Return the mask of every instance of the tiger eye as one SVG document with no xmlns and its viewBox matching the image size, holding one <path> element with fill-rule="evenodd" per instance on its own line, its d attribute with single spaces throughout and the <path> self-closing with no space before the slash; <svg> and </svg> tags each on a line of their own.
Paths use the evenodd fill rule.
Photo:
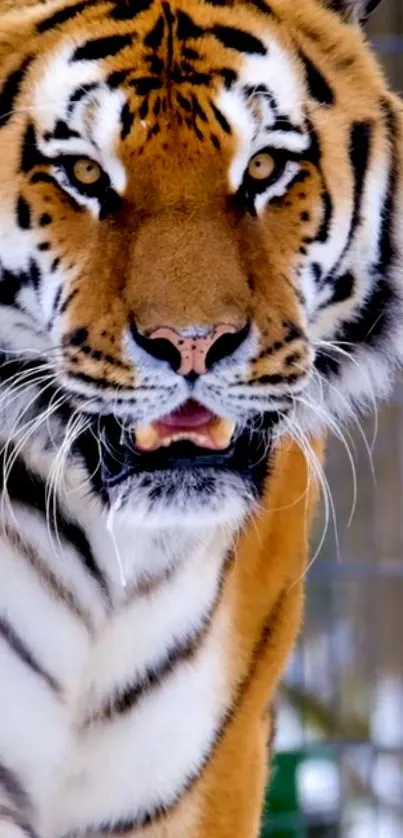
<svg viewBox="0 0 403 838">
<path fill-rule="evenodd" d="M 92 186 L 97 184 L 102 179 L 102 169 L 97 163 L 87 158 L 80 158 L 74 163 L 73 172 L 75 179 L 82 184 L 86 186 Z"/>
<path fill-rule="evenodd" d="M 248 167 L 248 175 L 255 180 L 265 180 L 271 176 L 275 168 L 275 163 L 273 158 L 268 152 L 263 152 L 255 155 L 250 161 Z"/>
</svg>

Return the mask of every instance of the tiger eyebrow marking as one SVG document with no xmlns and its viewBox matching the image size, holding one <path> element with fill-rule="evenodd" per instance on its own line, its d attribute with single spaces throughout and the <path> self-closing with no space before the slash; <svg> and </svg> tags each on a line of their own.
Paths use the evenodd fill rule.
<svg viewBox="0 0 403 838">
<path fill-rule="evenodd" d="M 262 41 L 249 33 L 241 29 L 218 24 L 205 31 L 210 33 L 226 47 L 243 53 L 254 54 L 267 55 L 268 51 Z"/>
<path fill-rule="evenodd" d="M 103 59 L 118 54 L 126 47 L 132 44 L 134 36 L 129 34 L 123 34 L 119 35 L 112 35 L 90 40 L 76 48 L 69 62 L 82 61 L 93 61 Z"/>
<path fill-rule="evenodd" d="M 72 19 L 82 13 L 87 8 L 94 4 L 85 0 L 80 0 L 80 2 L 65 8 L 60 9 L 53 14 L 38 23 L 36 28 L 38 33 L 42 34 Z"/>
<path fill-rule="evenodd" d="M 73 92 L 70 96 L 67 109 L 68 115 L 72 115 L 75 107 L 78 103 L 90 93 L 99 87 L 99 84 L 96 82 L 91 82 L 82 85 Z M 106 83 L 110 84 L 109 77 Z"/>
<path fill-rule="evenodd" d="M 21 86 L 28 69 L 33 61 L 33 56 L 26 56 L 18 68 L 11 72 L 6 79 L 0 93 L 0 128 L 4 127 L 12 117 L 14 112 L 14 104 L 20 92 Z"/>
</svg>

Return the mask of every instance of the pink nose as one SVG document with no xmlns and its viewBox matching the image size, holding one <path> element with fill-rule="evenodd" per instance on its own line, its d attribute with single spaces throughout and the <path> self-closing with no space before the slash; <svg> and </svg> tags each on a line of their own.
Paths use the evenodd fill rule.
<svg viewBox="0 0 403 838">
<path fill-rule="evenodd" d="M 238 334 L 238 329 L 233 325 L 222 324 L 214 328 L 214 330 L 205 337 L 185 337 L 170 327 L 160 327 L 150 334 L 149 338 L 153 340 L 157 339 L 166 341 L 176 349 L 180 357 L 180 364 L 176 370 L 177 373 L 184 376 L 188 376 L 192 374 L 199 375 L 206 373 L 212 364 L 207 359 L 211 349 L 216 345 L 218 349 L 218 343 L 223 337 L 227 337 Z M 233 349 L 230 352 L 224 351 L 222 355 L 232 354 Z M 222 349 L 224 350 L 224 342 L 222 341 Z"/>
</svg>

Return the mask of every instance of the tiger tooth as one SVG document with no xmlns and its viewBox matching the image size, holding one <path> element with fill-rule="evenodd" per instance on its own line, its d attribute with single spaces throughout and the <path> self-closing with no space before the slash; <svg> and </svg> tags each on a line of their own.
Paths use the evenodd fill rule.
<svg viewBox="0 0 403 838">
<path fill-rule="evenodd" d="M 159 441 L 159 434 L 155 427 L 151 424 L 146 425 L 137 425 L 135 428 L 135 439 L 137 446 L 141 449 L 146 451 L 151 450 L 156 447 Z"/>
<path fill-rule="evenodd" d="M 218 419 L 209 429 L 211 438 L 216 446 L 221 449 L 228 447 L 230 443 L 234 433 L 236 425 L 235 421 L 228 419 Z"/>
<path fill-rule="evenodd" d="M 167 448 L 176 442 L 184 441 L 190 442 L 199 447 L 210 449 L 222 450 L 228 447 L 231 441 L 235 428 L 235 422 L 231 420 L 218 418 L 209 424 L 207 433 L 195 430 L 178 431 L 167 436 L 163 436 L 159 427 L 153 424 L 141 425 L 137 425 L 135 429 L 135 444 L 141 451 L 148 452 L 154 451 L 162 447 Z"/>
</svg>

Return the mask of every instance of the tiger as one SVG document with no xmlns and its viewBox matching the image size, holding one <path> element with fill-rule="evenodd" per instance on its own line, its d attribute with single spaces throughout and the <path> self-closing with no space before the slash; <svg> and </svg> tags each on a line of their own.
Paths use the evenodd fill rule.
<svg viewBox="0 0 403 838">
<path fill-rule="evenodd" d="M 327 432 L 340 434 L 345 422 L 389 393 L 403 360 L 403 114 L 401 100 L 390 90 L 360 26 L 376 6 L 376 0 L 9 0 L 0 0 L 0 512 L 0 838 L 257 838 L 273 746 L 276 691 L 302 622 L 310 533 L 324 481 L 322 466 Z"/>
</svg>

